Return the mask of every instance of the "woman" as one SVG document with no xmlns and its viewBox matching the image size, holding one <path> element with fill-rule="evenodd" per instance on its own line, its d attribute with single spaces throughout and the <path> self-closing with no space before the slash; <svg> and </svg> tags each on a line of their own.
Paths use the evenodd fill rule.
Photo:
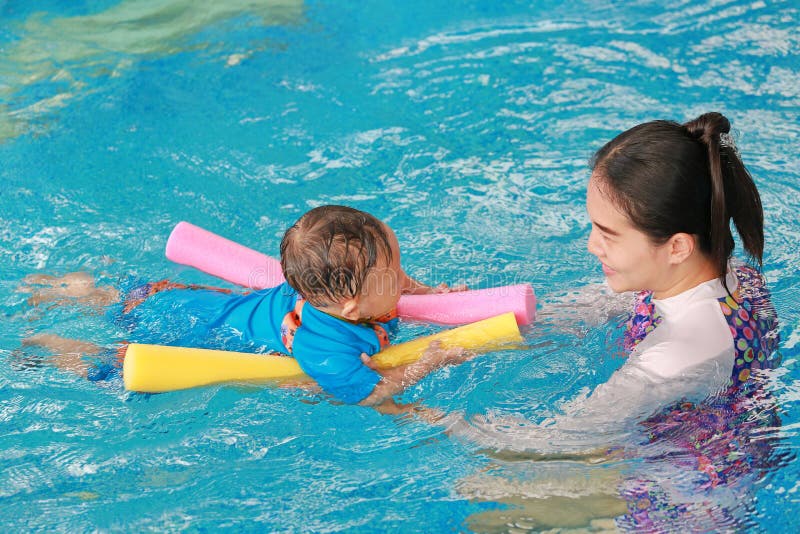
<svg viewBox="0 0 800 534">
<path fill-rule="evenodd" d="M 684 124 L 658 120 L 635 126 L 607 143 L 594 155 L 586 203 L 592 226 L 587 249 L 600 260 L 609 287 L 615 292 L 637 292 L 625 335 L 626 363 L 584 401 L 572 403 L 567 414 L 556 418 L 546 433 L 531 432 L 531 427 L 499 433 L 508 435 L 494 443 L 498 448 L 564 452 L 559 438 L 566 432 L 565 440 L 579 448 L 584 441 L 597 442 L 584 434 L 589 422 L 596 433 L 606 424 L 621 428 L 629 421 L 639 421 L 676 402 L 698 402 L 718 393 L 728 397 L 746 392 L 758 382 L 757 370 L 777 367 L 777 319 L 762 277 L 754 267 L 732 260 L 734 241 L 729 223 L 734 222 L 745 251 L 760 268 L 764 246 L 763 213 L 758 190 L 741 160 L 731 138 L 729 121 L 720 113 L 708 113 Z M 495 425 L 476 425 L 491 434 Z"/>
<path fill-rule="evenodd" d="M 622 133 L 602 147 L 593 158 L 586 203 L 592 226 L 587 248 L 600 262 L 610 288 L 615 292 L 637 292 L 624 340 L 627 359 L 608 381 L 598 387 L 585 399 L 572 402 L 564 413 L 541 425 L 493 420 L 473 423 L 460 430 L 473 440 L 495 449 L 541 453 L 584 452 L 600 448 L 647 461 L 634 463 L 638 472 L 622 475 L 617 484 L 602 484 L 607 490 L 585 489 L 583 502 L 601 502 L 611 494 L 620 496 L 628 513 L 621 514 L 619 507 L 606 506 L 608 517 L 617 517 L 617 525 L 645 529 L 680 518 L 681 524 L 706 528 L 692 520 L 690 510 L 702 511 L 695 517 L 710 518 L 709 510 L 727 517 L 727 511 L 738 508 L 734 497 L 729 507 L 709 491 L 724 487 L 731 496 L 750 487 L 753 478 L 769 465 L 772 449 L 763 428 L 780 425 L 773 405 L 763 387 L 764 370 L 779 365 L 777 319 L 762 277 L 754 267 L 732 260 L 734 241 L 730 226 L 732 220 L 751 263 L 761 268 L 764 243 L 762 206 L 759 194 L 732 141 L 729 121 L 720 113 L 708 113 L 684 124 L 665 121 L 646 122 Z M 524 503 L 522 514 L 531 519 L 539 502 L 552 503 L 552 491 L 517 482 L 512 500 Z M 485 488 L 494 484 L 485 477 L 474 486 Z M 575 509 L 578 493 L 571 492 L 569 508 Z M 507 478 L 494 483 L 509 486 Z M 685 484 L 676 490 L 678 478 Z"/>
<path fill-rule="evenodd" d="M 719 113 L 708 113 L 683 125 L 659 120 L 637 126 L 615 138 L 596 153 L 587 193 L 587 208 L 593 226 L 587 247 L 600 261 L 610 287 L 615 291 L 639 291 L 626 334 L 626 348 L 631 355 L 621 371 L 627 386 L 651 396 L 633 383 L 658 385 L 677 380 L 687 382 L 662 400 L 678 393 L 708 395 L 727 389 L 730 394 L 750 385 L 753 370 L 778 366 L 776 318 L 763 279 L 754 268 L 730 261 L 734 246 L 730 225 L 733 220 L 745 250 L 760 268 L 764 248 L 763 214 L 759 193 L 731 141 L 729 121 Z M 706 385 L 696 390 L 693 384 L 698 381 Z"/>
</svg>

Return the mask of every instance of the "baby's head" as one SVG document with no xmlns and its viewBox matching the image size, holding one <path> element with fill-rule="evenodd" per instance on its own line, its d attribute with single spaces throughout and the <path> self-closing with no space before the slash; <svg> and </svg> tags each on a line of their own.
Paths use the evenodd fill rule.
<svg viewBox="0 0 800 534">
<path fill-rule="evenodd" d="M 400 254 L 396 237 L 389 227 L 368 213 L 344 206 L 326 205 L 311 210 L 303 215 L 284 235 L 280 248 L 282 269 L 289 284 L 310 304 L 332 314 L 354 321 L 376 318 L 388 313 L 396 306 L 400 293 Z"/>
</svg>

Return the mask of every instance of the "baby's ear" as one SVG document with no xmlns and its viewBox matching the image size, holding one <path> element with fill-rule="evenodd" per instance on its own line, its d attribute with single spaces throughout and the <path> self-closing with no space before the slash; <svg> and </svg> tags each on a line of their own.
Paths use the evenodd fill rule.
<svg viewBox="0 0 800 534">
<path fill-rule="evenodd" d="M 351 321 L 358 321 L 360 318 L 358 302 L 358 298 L 352 298 L 348 299 L 341 304 L 342 308 L 341 315 L 342 317 Z"/>
</svg>

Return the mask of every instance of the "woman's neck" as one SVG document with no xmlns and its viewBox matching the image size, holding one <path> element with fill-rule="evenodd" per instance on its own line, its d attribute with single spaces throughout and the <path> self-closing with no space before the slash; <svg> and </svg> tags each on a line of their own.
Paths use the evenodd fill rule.
<svg viewBox="0 0 800 534">
<path fill-rule="evenodd" d="M 693 288 L 701 284 L 717 278 L 721 275 L 711 260 L 704 255 L 696 254 L 677 266 L 674 271 L 674 277 L 672 277 L 667 287 L 654 291 L 653 298 L 658 299 L 665 299 L 675 296 Z"/>
</svg>

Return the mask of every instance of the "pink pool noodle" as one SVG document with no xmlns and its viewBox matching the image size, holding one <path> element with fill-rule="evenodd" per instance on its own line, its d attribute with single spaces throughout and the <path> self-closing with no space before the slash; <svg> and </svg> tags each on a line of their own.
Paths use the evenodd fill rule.
<svg viewBox="0 0 800 534">
<path fill-rule="evenodd" d="M 275 259 L 186 222 L 179 222 L 168 238 L 166 249 L 166 257 L 174 262 L 190 266 L 238 285 L 254 289 L 260 289 L 277 286 L 285 281 L 279 261 Z M 513 310 L 519 325 L 529 325 L 535 318 L 536 297 L 529 283 L 484 289 L 449 293 L 401 296 L 397 309 L 398 315 L 411 319 L 444 324 L 462 324 L 478 321 Z"/>
<path fill-rule="evenodd" d="M 438 294 L 402 295 L 396 309 L 399 316 L 430 322 L 445 324 L 458 324 L 471 323 L 508 312 L 513 310 L 518 325 L 529 325 L 535 318 L 536 298 L 532 287 L 529 283 L 491 288 Z"/>
<path fill-rule="evenodd" d="M 186 222 L 180 222 L 175 226 L 168 239 L 166 247 L 166 257 L 174 262 L 190 266 L 217 277 L 238 285 L 254 289 L 260 289 L 277 286 L 285 281 L 279 261 L 264 254 L 236 243 L 218 235 Z"/>
</svg>

